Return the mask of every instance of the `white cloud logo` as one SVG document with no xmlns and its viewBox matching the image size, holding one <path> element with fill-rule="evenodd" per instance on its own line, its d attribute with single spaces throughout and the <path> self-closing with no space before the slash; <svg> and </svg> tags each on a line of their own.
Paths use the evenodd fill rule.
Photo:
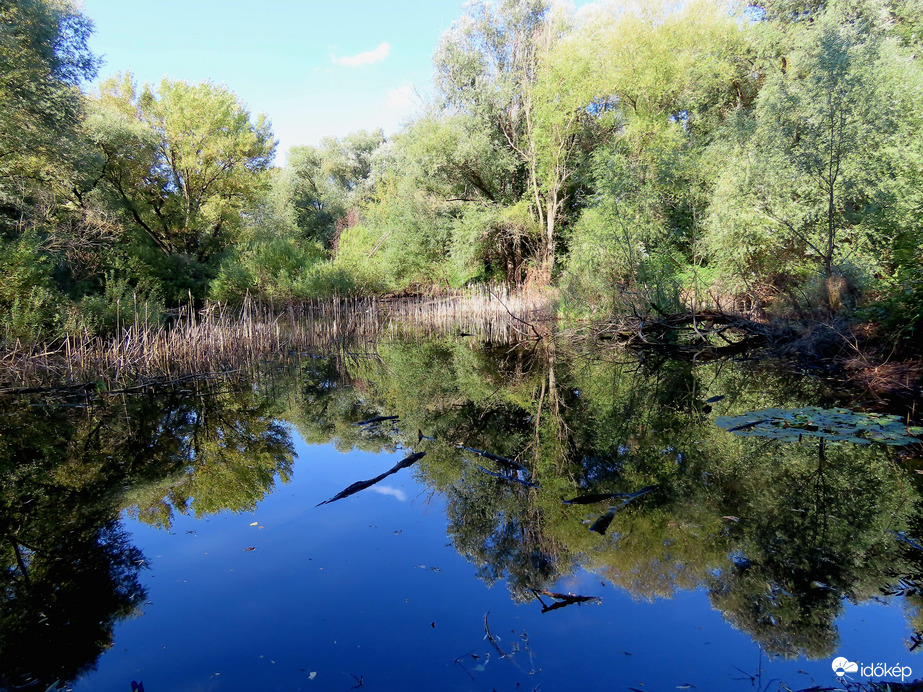
<svg viewBox="0 0 923 692">
<path fill-rule="evenodd" d="M 352 67 L 380 62 L 386 59 L 390 52 L 391 47 L 386 41 L 373 50 L 365 52 L 352 56 L 347 56 L 339 58 L 332 56 L 332 61 L 338 65 Z"/>
<path fill-rule="evenodd" d="M 853 673 L 858 672 L 859 667 L 857 663 L 851 662 L 844 657 L 838 657 L 832 661 L 832 669 L 838 677 L 842 677 L 847 673 Z"/>
</svg>

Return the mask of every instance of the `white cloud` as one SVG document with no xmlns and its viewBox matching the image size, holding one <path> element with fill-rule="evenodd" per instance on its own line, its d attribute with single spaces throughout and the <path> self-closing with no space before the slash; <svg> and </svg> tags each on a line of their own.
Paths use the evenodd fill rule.
<svg viewBox="0 0 923 692">
<path fill-rule="evenodd" d="M 372 491 L 382 495 L 395 497 L 398 501 L 403 502 L 407 500 L 407 496 L 405 492 L 397 488 L 390 486 L 385 486 L 377 485 L 372 488 Z"/>
<path fill-rule="evenodd" d="M 371 64 L 383 61 L 388 57 L 391 47 L 387 42 L 383 42 L 378 47 L 373 50 L 357 54 L 357 55 L 338 58 L 331 56 L 334 64 L 350 67 Z"/>
<path fill-rule="evenodd" d="M 409 85 L 405 85 L 392 90 L 388 94 L 386 98 L 385 105 L 386 109 L 404 112 L 416 106 L 415 89 Z"/>
</svg>

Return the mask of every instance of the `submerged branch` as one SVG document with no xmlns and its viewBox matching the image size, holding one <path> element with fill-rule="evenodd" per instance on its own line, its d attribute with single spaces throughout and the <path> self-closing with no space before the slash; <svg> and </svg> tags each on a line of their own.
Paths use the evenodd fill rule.
<svg viewBox="0 0 923 692">
<path fill-rule="evenodd" d="M 376 484 L 391 475 L 403 469 L 408 467 L 426 455 L 426 452 L 418 452 L 410 455 L 399 462 L 387 471 L 369 480 L 358 481 L 352 484 L 331 498 L 316 505 L 319 506 L 337 501 L 348 497 Z"/>
<path fill-rule="evenodd" d="M 534 589 L 529 589 L 542 605 L 542 613 L 544 613 L 576 604 L 580 604 L 590 602 L 601 603 L 602 599 L 600 597 L 558 593 L 549 591 L 545 589 L 540 590 Z M 554 600 L 554 602 L 549 605 L 541 598 L 542 594 Z"/>
</svg>

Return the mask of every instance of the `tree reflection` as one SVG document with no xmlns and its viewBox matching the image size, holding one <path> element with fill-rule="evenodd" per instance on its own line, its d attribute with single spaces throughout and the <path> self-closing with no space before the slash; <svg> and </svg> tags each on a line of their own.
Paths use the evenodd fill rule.
<svg viewBox="0 0 923 692">
<path fill-rule="evenodd" d="M 343 350 L 232 388 L 228 383 L 200 383 L 191 389 L 29 405 L 20 400 L 0 399 L 0 548 L 4 585 L 0 622 L 0 686 L 48 686 L 73 679 L 111 645 L 113 623 L 133 612 L 145 596 L 138 577 L 144 561 L 116 523 L 122 510 L 152 525 L 169 528 L 177 515 L 249 510 L 292 473 L 293 448 L 286 420 L 310 443 L 334 443 L 339 450 L 393 451 L 401 447 L 427 452 L 410 471 L 446 500 L 449 538 L 487 584 L 505 582 L 514 600 L 526 602 L 582 567 L 641 598 L 668 597 L 677 590 L 704 588 L 726 619 L 776 655 L 828 656 L 837 648 L 835 620 L 847 599 L 858 603 L 884 592 L 905 594 L 919 621 L 923 553 L 897 541 L 888 531 L 922 532 L 918 491 L 889 448 L 778 442 L 733 436 L 713 424 L 716 415 L 775 406 L 789 408 L 824 402 L 819 384 L 725 362 L 701 364 L 637 357 L 618 351 L 595 353 L 547 340 L 500 349 L 450 341 L 381 344 L 374 355 L 358 357 Z M 591 493 L 632 493 L 649 486 L 659 487 L 616 510 L 604 536 L 588 528 L 611 504 L 565 505 L 561 500 Z M 486 474 L 503 468 L 472 450 L 483 450 L 525 466 L 536 488 Z M 399 417 L 376 425 L 356 425 L 377 416 Z"/>
<path fill-rule="evenodd" d="M 907 561 L 886 529 L 907 526 L 915 515 L 916 493 L 894 461 L 892 451 L 879 447 L 835 446 L 744 440 L 715 427 L 714 416 L 734 411 L 824 403 L 821 384 L 719 361 L 702 365 L 652 358 L 641 360 L 618 350 L 594 354 L 549 341 L 496 351 L 447 341 L 384 346 L 375 359 L 338 364 L 339 385 L 311 388 L 312 399 L 299 401 L 292 413 L 300 429 L 323 417 L 327 432 L 340 448 L 392 449 L 401 444 L 428 452 L 414 472 L 446 498 L 450 538 L 487 584 L 505 581 L 515 600 L 528 600 L 580 566 L 597 572 L 640 598 L 667 597 L 677 589 L 708 588 L 713 603 L 734 626 L 749 632 L 770 654 L 825 656 L 835 650 L 838 635 L 833 624 L 846 599 L 860 601 L 873 597 L 890 581 L 884 566 L 898 570 Z M 565 506 L 560 500 L 580 494 L 633 492 L 652 484 L 660 488 L 617 511 L 605 537 L 587 529 L 609 506 Z M 476 468 L 481 461 L 458 446 L 487 450 L 525 465 L 542 487 L 534 490 L 485 475 Z M 399 416 L 400 422 L 369 434 L 350 423 L 377 415 Z M 331 419 L 331 411 L 341 411 L 340 423 Z"/>
<path fill-rule="evenodd" d="M 277 476 L 286 481 L 292 470 L 292 443 L 286 428 L 274 418 L 273 399 L 258 394 L 253 388 L 220 392 L 205 386 L 197 391 L 177 391 L 87 400 L 46 400 L 0 399 L 0 559 L 3 587 L 0 603 L 0 688 L 46 688 L 65 684 L 94 666 L 98 656 L 111 645 L 114 623 L 134 613 L 146 596 L 138 575 L 146 561 L 117 521 L 123 507 L 154 525 L 168 526 L 175 511 L 200 513 L 249 509 L 272 488 Z"/>
</svg>

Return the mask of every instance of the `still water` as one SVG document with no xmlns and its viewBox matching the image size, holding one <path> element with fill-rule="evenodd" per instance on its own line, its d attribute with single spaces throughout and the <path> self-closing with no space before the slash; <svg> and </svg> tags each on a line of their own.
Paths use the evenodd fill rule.
<svg viewBox="0 0 923 692">
<path fill-rule="evenodd" d="M 89 397 L 0 397 L 0 542 L 4 585 L 0 614 L 0 689 L 131 690 L 134 681 L 148 692 L 234 690 L 677 690 L 801 689 L 867 680 L 862 665 L 900 666 L 923 678 L 923 658 L 915 651 L 923 625 L 923 551 L 911 544 L 922 535 L 919 462 L 911 447 L 742 437 L 717 427 L 716 417 L 762 409 L 844 405 L 817 381 L 733 360 L 693 364 L 551 342 L 486 346 L 458 336 L 307 354 L 254 374 L 186 380 L 168 388 L 101 392 Z M 841 655 L 861 667 L 840 681 L 830 664 Z M 381 476 L 405 459 L 409 463 L 374 484 L 354 484 Z"/>
</svg>

